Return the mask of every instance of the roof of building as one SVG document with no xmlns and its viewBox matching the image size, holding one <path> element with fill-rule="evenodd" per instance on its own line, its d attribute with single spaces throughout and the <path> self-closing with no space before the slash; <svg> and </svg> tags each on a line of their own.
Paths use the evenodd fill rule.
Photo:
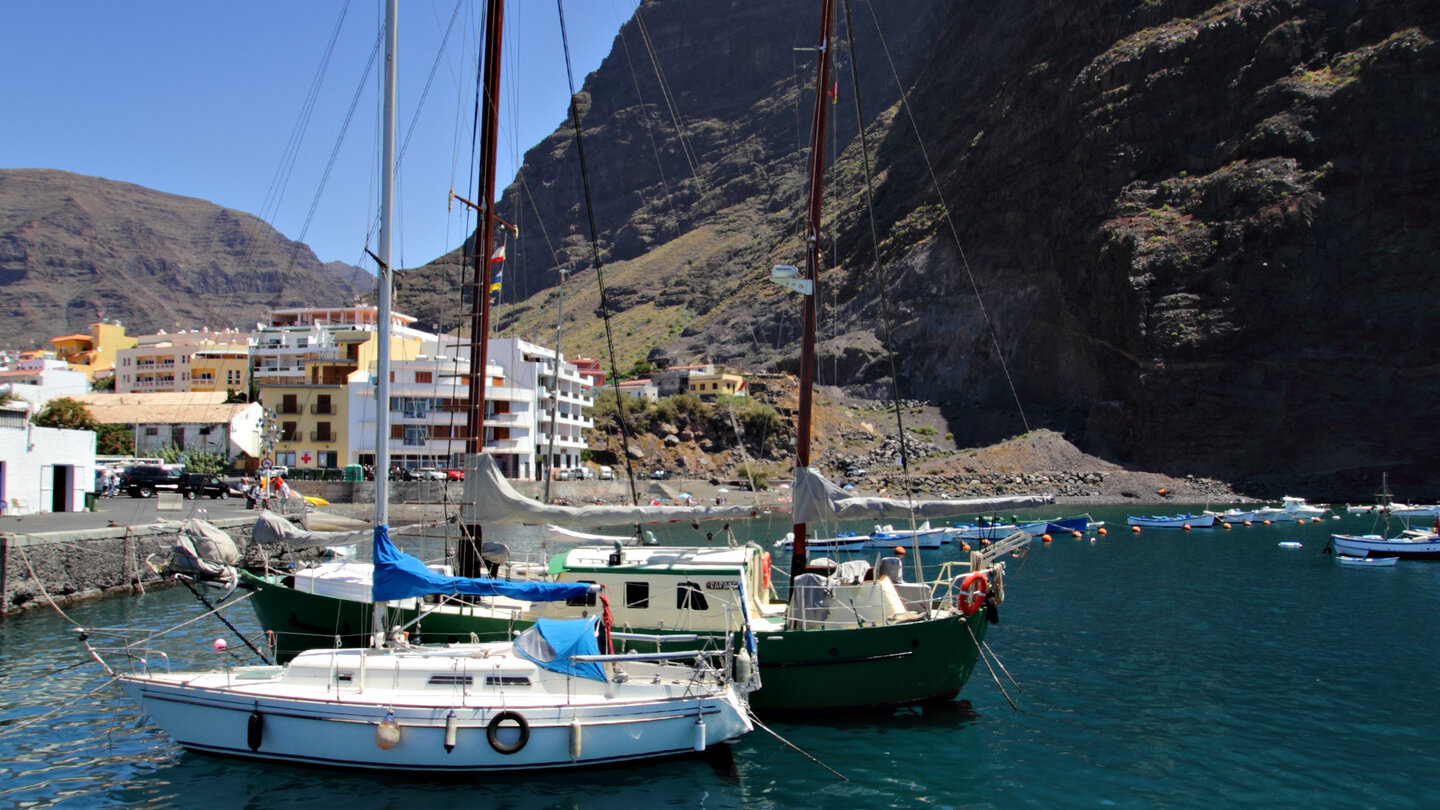
<svg viewBox="0 0 1440 810">
<path fill-rule="evenodd" d="M 131 393 L 117 394 L 109 393 L 74 395 L 69 397 L 84 404 L 97 421 L 106 424 L 213 424 L 229 422 L 240 412 L 250 407 L 250 403 L 225 403 L 226 392 L 187 392 Z"/>
</svg>

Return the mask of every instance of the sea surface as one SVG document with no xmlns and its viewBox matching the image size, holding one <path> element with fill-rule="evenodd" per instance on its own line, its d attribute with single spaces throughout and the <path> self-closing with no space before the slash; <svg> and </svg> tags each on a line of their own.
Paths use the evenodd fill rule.
<svg viewBox="0 0 1440 810">
<path fill-rule="evenodd" d="M 548 808 L 1190 807 L 1429 808 L 1440 806 L 1440 564 L 1403 561 L 1393 568 L 1352 569 L 1321 553 L 1330 531 L 1369 532 L 1369 516 L 1229 529 L 1128 531 L 1124 508 L 1094 508 L 1108 532 L 1035 543 L 1028 556 L 1010 562 L 1000 624 L 988 635 L 997 679 L 982 665 L 957 701 L 940 708 L 768 724 L 804 754 L 759 729 L 717 756 L 601 770 L 454 779 L 358 774 L 228 760 L 184 752 L 139 715 L 72 636 L 74 625 L 170 628 L 205 611 L 184 587 L 107 599 L 0 621 L 0 807 L 391 808 L 441 807 Z M 234 652 L 244 648 L 222 625 L 208 617 L 170 635 L 175 661 L 213 661 L 212 641 L 226 635 Z M 663 542 L 695 542 L 697 530 L 684 526 L 657 531 Z M 769 543 L 787 530 L 777 522 L 760 522 L 755 540 Z M 259 636 L 248 608 L 233 612 L 241 633 Z M 927 563 L 961 555 L 949 546 L 923 555 Z M 1054 507 L 1021 516 L 1060 517 Z"/>
</svg>

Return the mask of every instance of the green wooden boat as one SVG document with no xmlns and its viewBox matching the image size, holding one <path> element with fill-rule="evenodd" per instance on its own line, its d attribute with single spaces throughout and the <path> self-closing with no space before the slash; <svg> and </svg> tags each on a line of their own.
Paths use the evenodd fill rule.
<svg viewBox="0 0 1440 810">
<path fill-rule="evenodd" d="M 968 600 L 954 577 L 938 585 L 905 583 L 855 570 L 828 578 L 807 614 L 775 598 L 768 584 L 769 555 L 752 545 L 734 548 L 652 547 L 579 547 L 553 557 L 546 576 L 555 580 L 593 582 L 605 585 L 617 631 L 699 634 L 722 644 L 727 633 L 743 644 L 742 629 L 748 626 L 754 635 L 762 687 L 750 695 L 752 707 L 772 713 L 875 709 L 951 699 L 960 692 L 978 662 L 979 649 L 1002 593 L 1003 563 L 983 568 L 984 592 L 974 583 Z M 250 589 L 255 612 L 282 661 L 307 648 L 368 645 L 373 611 L 368 596 L 368 563 L 333 563 L 287 575 L 242 573 L 242 587 Z M 530 603 L 498 598 L 463 604 L 456 599 L 392 604 L 387 611 L 387 626 L 403 628 L 412 642 L 439 643 L 505 639 L 542 617 L 574 617 L 601 609 L 593 597 L 572 603 Z"/>
</svg>

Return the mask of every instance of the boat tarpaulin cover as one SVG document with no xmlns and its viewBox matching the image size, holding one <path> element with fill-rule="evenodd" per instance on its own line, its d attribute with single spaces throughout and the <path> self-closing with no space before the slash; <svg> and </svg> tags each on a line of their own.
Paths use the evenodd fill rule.
<svg viewBox="0 0 1440 810">
<path fill-rule="evenodd" d="M 387 526 L 374 528 L 373 558 L 374 566 L 372 597 L 375 602 L 394 600 L 436 594 L 464 594 L 480 596 L 504 596 L 525 601 L 556 601 L 585 596 L 592 587 L 585 583 L 571 583 L 501 580 L 447 576 L 433 572 L 420 560 L 397 549 L 390 541 Z"/>
<path fill-rule="evenodd" d="M 521 655 L 547 670 L 604 682 L 606 678 L 601 664 L 594 662 L 573 662 L 572 656 L 599 654 L 596 626 L 600 617 L 591 617 L 587 619 L 558 620 L 542 618 L 516 638 L 515 648 Z"/>
<path fill-rule="evenodd" d="M 797 468 L 792 493 L 792 518 L 796 524 L 907 516 L 912 514 L 917 518 L 936 518 L 987 511 L 1023 508 L 1054 502 L 1054 495 L 1031 495 L 969 499 L 905 500 L 850 494 L 825 478 L 813 468 Z"/>
<path fill-rule="evenodd" d="M 475 460 L 479 468 L 467 471 L 461 519 L 468 525 L 523 524 L 551 524 L 570 527 L 615 526 L 639 523 L 717 519 L 742 519 L 755 517 L 755 507 L 743 505 L 702 506 L 635 506 L 601 505 L 573 507 L 544 504 L 520 494 L 509 484 L 488 454 Z"/>
</svg>

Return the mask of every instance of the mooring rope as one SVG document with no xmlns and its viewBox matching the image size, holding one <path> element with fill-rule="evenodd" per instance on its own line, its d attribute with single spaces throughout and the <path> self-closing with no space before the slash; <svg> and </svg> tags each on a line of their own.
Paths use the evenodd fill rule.
<svg viewBox="0 0 1440 810">
<path fill-rule="evenodd" d="M 1010 705 L 1014 711 L 1019 711 L 1018 705 L 1012 700 L 1004 688 L 985 654 L 985 651 L 982 644 L 974 634 L 967 621 L 962 616 L 961 623 L 966 629 L 975 644 L 980 661 L 984 662 L 992 677 L 997 687 Z"/>
<path fill-rule="evenodd" d="M 853 781 L 783 737 L 760 721 L 758 717 L 751 710 L 750 717 L 754 725 L 774 737 L 782 743 L 831 773 L 843 781 L 848 782 Z"/>
</svg>

